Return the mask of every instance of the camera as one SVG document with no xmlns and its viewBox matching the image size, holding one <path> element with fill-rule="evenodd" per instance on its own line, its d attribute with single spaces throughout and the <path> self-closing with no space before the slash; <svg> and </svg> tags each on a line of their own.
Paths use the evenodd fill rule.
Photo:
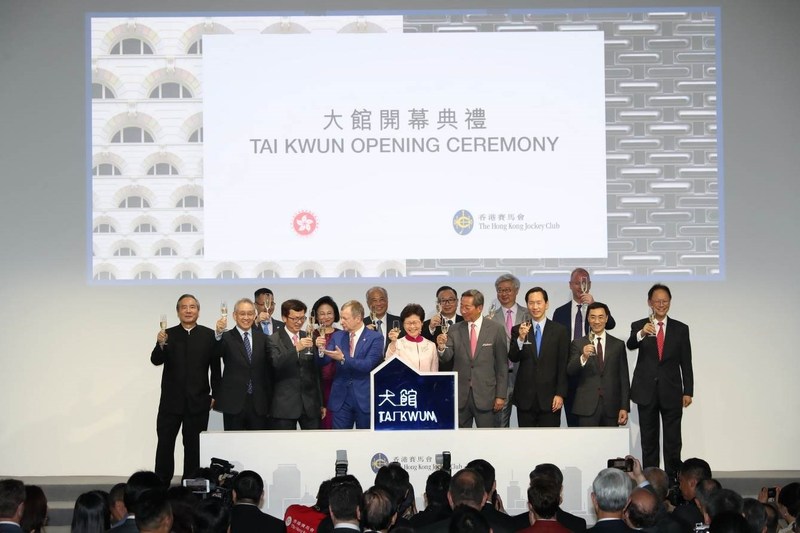
<svg viewBox="0 0 800 533">
<path fill-rule="evenodd" d="M 775 502 L 777 494 L 777 487 L 768 487 L 767 490 L 767 501 L 770 502 Z"/>
<path fill-rule="evenodd" d="M 187 478 L 182 481 L 183 486 L 189 488 L 203 499 L 210 498 L 215 498 L 220 499 L 225 506 L 229 508 L 233 505 L 232 494 L 233 480 L 239 472 L 234 471 L 232 463 L 220 458 L 212 458 L 209 468 L 201 468 L 197 473 L 195 478 Z"/>
<path fill-rule="evenodd" d="M 440 470 L 442 470 L 450 474 L 452 469 L 451 462 L 451 452 L 447 451 L 444 451 L 440 454 L 435 454 L 435 461 Z"/>
<path fill-rule="evenodd" d="M 347 450 L 336 450 L 335 471 L 335 477 L 342 477 L 347 475 L 348 467 Z"/>
<path fill-rule="evenodd" d="M 615 458 L 613 459 L 609 459 L 607 463 L 607 468 L 613 468 L 621 470 L 625 472 L 632 472 L 633 470 L 634 462 L 632 458 Z"/>
</svg>

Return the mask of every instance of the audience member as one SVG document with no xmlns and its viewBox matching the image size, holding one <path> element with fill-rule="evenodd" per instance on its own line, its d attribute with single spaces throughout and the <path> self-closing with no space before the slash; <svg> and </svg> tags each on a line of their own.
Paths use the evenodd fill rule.
<svg viewBox="0 0 800 533">
<path fill-rule="evenodd" d="M 559 489 L 559 507 L 556 512 L 555 516 L 557 521 L 568 529 L 576 533 L 584 533 L 586 530 L 586 520 L 561 509 L 560 504 L 563 500 L 563 474 L 557 466 L 551 463 L 543 463 L 538 465 L 530 472 L 529 477 L 531 484 L 536 477 L 547 477 L 555 481 Z M 524 529 L 532 525 L 530 518 L 530 513 L 526 512 L 514 517 L 515 523 L 515 530 Z"/>
<path fill-rule="evenodd" d="M 123 498 L 128 514 L 124 521 L 116 525 L 114 529 L 115 533 L 131 533 L 139 531 L 136 522 L 137 506 L 140 499 L 146 491 L 162 487 L 162 482 L 158 475 L 151 471 L 137 471 L 129 477 L 126 483 L 124 496 Z"/>
<path fill-rule="evenodd" d="M 361 486 L 355 478 L 351 476 L 347 476 L 347 480 L 333 481 L 329 496 L 329 507 L 330 517 L 333 525 L 332 531 L 336 533 L 351 533 L 354 531 L 360 531 L 360 502 L 362 494 Z M 320 531 L 322 531 L 322 524 L 320 524 Z"/>
<path fill-rule="evenodd" d="M 704 524 L 707 525 L 711 522 L 708 516 L 708 510 L 709 502 L 713 494 L 722 488 L 720 484 L 717 480 L 711 478 L 709 479 L 704 479 L 698 483 L 695 489 L 695 502 L 701 513 L 702 517 L 702 521 L 692 524 L 683 524 L 691 530 L 695 530 L 696 526 Z"/>
<path fill-rule="evenodd" d="M 481 511 L 484 516 L 489 520 L 490 524 L 500 524 L 505 528 L 512 531 L 516 529 L 514 519 L 504 512 L 501 512 L 496 506 L 498 496 L 496 490 L 496 472 L 494 467 L 487 461 L 483 459 L 476 459 L 469 462 L 465 467 L 477 471 L 483 480 L 486 497 L 486 501 Z"/>
<path fill-rule="evenodd" d="M 48 510 L 47 499 L 41 487 L 34 485 L 26 485 L 25 488 L 26 493 L 23 514 L 20 523 L 21 528 L 27 533 L 41 533 L 48 520 Z"/>
<path fill-rule="evenodd" d="M 115 526 L 125 521 L 128 514 L 128 512 L 124 502 L 124 496 L 126 484 L 124 483 L 116 483 L 111 489 L 109 493 L 109 506 L 111 518 L 111 525 Z"/>
<path fill-rule="evenodd" d="M 527 495 L 531 526 L 521 530 L 525 533 L 570 533 L 568 529 L 557 521 L 556 516 L 561 500 L 561 488 L 556 479 L 551 476 L 537 476 L 530 479 Z"/>
<path fill-rule="evenodd" d="M 259 474 L 253 471 L 246 470 L 239 473 L 233 481 L 233 505 L 230 518 L 230 533 L 284 533 L 286 529 L 284 522 L 277 518 L 263 512 L 259 509 L 263 505 L 264 491 L 264 485 L 263 480 Z"/>
<path fill-rule="evenodd" d="M 763 504 L 767 515 L 766 522 L 766 533 L 777 533 L 778 529 L 779 519 L 779 514 L 777 509 L 774 503 L 771 502 Z"/>
<path fill-rule="evenodd" d="M 361 503 L 361 525 L 364 532 L 374 532 L 387 533 L 394 523 L 397 517 L 397 510 L 394 497 L 386 488 L 378 486 L 374 486 L 363 493 Z"/>
<path fill-rule="evenodd" d="M 170 487 L 167 491 L 167 498 L 170 504 L 173 518 L 172 529 L 172 533 L 194 533 L 195 525 L 195 508 L 198 502 L 198 498 L 190 488 L 177 485 Z"/>
<path fill-rule="evenodd" d="M 166 494 L 166 490 L 162 488 L 155 488 L 143 492 L 138 499 L 135 508 L 135 523 L 140 533 L 170 533 L 173 522 L 172 510 Z"/>
<path fill-rule="evenodd" d="M 452 516 L 448 521 L 448 528 L 445 530 L 449 533 L 494 533 L 487 519 L 475 508 L 465 504 L 457 506 L 454 510 Z"/>
<path fill-rule="evenodd" d="M 194 522 L 195 526 L 194 531 L 208 533 L 228 533 L 234 531 L 231 524 L 231 516 L 232 512 L 221 500 L 214 498 L 210 498 L 198 502 L 195 508 Z M 254 529 L 251 531 L 271 531 L 268 529 Z"/>
<path fill-rule="evenodd" d="M 633 488 L 632 480 L 625 472 L 614 468 L 607 468 L 600 471 L 593 481 L 591 498 L 597 519 L 597 523 L 588 530 L 594 533 L 626 533 L 632 530 L 622 519 L 623 511 Z"/>
<path fill-rule="evenodd" d="M 329 515 L 329 496 L 332 480 L 328 479 L 321 483 L 316 496 L 316 503 L 312 506 L 307 506 L 299 504 L 293 504 L 286 508 L 284 517 L 284 521 L 288 533 L 316 533 L 320 523 L 324 519 Z"/>
<path fill-rule="evenodd" d="M 725 511 L 715 516 L 709 527 L 709 533 L 749 533 L 749 528 L 747 520 L 739 513 L 732 511 Z"/>
<path fill-rule="evenodd" d="M 777 496 L 777 509 L 781 516 L 787 522 L 787 527 L 781 530 L 781 533 L 795 532 L 796 528 L 796 523 L 797 519 L 800 514 L 800 483 L 794 482 L 786 485 L 779 489 Z"/>
<path fill-rule="evenodd" d="M 656 495 L 655 491 L 644 488 L 638 487 L 632 491 L 627 504 L 623 510 L 623 519 L 628 526 L 633 529 L 640 530 L 646 529 L 651 530 L 656 525 L 660 503 Z"/>
<path fill-rule="evenodd" d="M 697 485 L 703 480 L 712 478 L 712 472 L 710 466 L 705 460 L 697 458 L 690 458 L 683 462 L 680 467 L 678 473 L 678 482 L 681 496 L 684 501 L 682 504 L 677 506 L 673 512 L 673 517 L 682 523 L 688 528 L 693 530 L 695 525 L 703 522 L 703 514 L 695 501 Z"/>
<path fill-rule="evenodd" d="M 766 505 L 753 498 L 745 498 L 743 501 L 743 513 L 748 525 L 749 533 L 767 533 L 767 514 Z"/>
<path fill-rule="evenodd" d="M 710 496 L 706 506 L 707 524 L 712 524 L 715 518 L 723 513 L 730 512 L 736 513 L 742 516 L 743 510 L 743 499 L 739 494 L 734 491 L 729 489 L 722 488 L 713 492 Z"/>
<path fill-rule="evenodd" d="M 450 473 L 444 470 L 436 470 L 428 476 L 424 494 L 425 509 L 409 519 L 411 526 L 416 529 L 441 520 L 449 519 L 452 514 L 452 510 L 447 499 L 447 493 L 451 477 Z"/>
<path fill-rule="evenodd" d="M 24 503 L 26 495 L 25 487 L 23 482 L 19 480 L 9 478 L 0 480 L 0 533 L 12 533 L 21 532 L 20 523 L 24 510 Z"/>
<path fill-rule="evenodd" d="M 100 491 L 90 491 L 80 495 L 76 500 L 74 507 L 72 516 L 71 529 L 71 533 L 102 533 L 110 529 L 110 513 L 108 501 Z M 129 525 L 128 530 L 116 529 L 114 531 L 136 531 L 135 524 L 132 530 Z"/>
<path fill-rule="evenodd" d="M 374 485 L 386 489 L 392 498 L 392 503 L 397 515 L 396 520 L 392 523 L 398 526 L 408 527 L 410 523 L 407 518 L 401 518 L 406 511 L 413 505 L 413 490 L 409 481 L 409 475 L 399 462 L 392 462 L 381 467 L 376 474 Z"/>
</svg>

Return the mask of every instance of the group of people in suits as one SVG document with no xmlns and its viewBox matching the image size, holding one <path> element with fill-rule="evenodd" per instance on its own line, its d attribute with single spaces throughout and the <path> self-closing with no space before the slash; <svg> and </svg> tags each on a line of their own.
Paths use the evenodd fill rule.
<svg viewBox="0 0 800 533">
<path fill-rule="evenodd" d="M 556 310 L 551 321 L 547 316 L 549 301 L 547 290 L 535 286 L 525 293 L 524 306 L 517 303 L 521 281 L 508 273 L 495 280 L 497 299 L 486 313 L 484 295 L 474 288 L 459 294 L 449 285 L 437 289 L 437 312 L 426 319 L 423 307 L 409 303 L 399 316 L 388 314 L 388 293 L 380 286 L 366 292 L 369 313 L 357 299 L 346 302 L 339 310 L 329 297 L 322 297 L 311 309 L 321 328 L 311 331 L 306 325 L 308 307 L 296 298 L 284 301 L 280 307 L 281 322 L 273 318 L 275 303 L 270 289 L 258 289 L 253 300 L 244 298 L 235 303 L 233 314 L 235 326 L 229 329 L 226 315 L 219 318 L 213 330 L 197 324 L 200 305 L 193 295 L 181 295 L 176 306 L 180 324 L 159 333 L 150 358 L 154 365 L 164 365 L 157 428 L 156 472 L 167 481 L 174 472 L 174 444 L 179 428 L 183 427 L 185 477 L 199 466 L 199 433 L 207 428 L 209 408 L 222 412 L 225 430 L 319 429 L 328 418 L 333 429 L 370 428 L 370 372 L 388 357 L 399 357 L 422 371 L 456 371 L 459 427 L 509 427 L 511 406 L 516 406 L 519 427 L 559 427 L 565 405 L 569 425 L 590 426 L 626 425 L 632 399 L 639 406 L 644 466 L 658 466 L 660 429 L 663 424 L 665 466 L 674 475 L 680 460 L 682 409 L 692 404 L 693 384 L 689 330 L 685 324 L 667 317 L 672 297 L 667 286 L 655 284 L 647 294 L 652 316 L 633 322 L 626 348 L 639 351 L 631 383 L 624 342 L 607 333 L 616 324 L 607 305 L 594 300 L 588 271 L 577 268 L 570 276 L 571 301 Z M 323 299 L 331 318 L 326 324 L 321 317 Z M 340 326 L 335 328 L 331 311 L 335 313 Z M 322 376 L 333 375 L 327 387 Z"/>
</svg>

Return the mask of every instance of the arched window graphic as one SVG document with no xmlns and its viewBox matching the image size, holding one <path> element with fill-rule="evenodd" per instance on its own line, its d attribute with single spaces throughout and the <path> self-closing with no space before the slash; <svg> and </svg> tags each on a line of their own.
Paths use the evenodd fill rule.
<svg viewBox="0 0 800 533">
<path fill-rule="evenodd" d="M 200 127 L 192 132 L 188 138 L 188 142 L 191 143 L 202 143 L 203 141 L 203 127 Z"/>
<path fill-rule="evenodd" d="M 108 223 L 100 223 L 95 225 L 93 229 L 93 233 L 116 233 L 116 228 L 112 224 Z"/>
<path fill-rule="evenodd" d="M 169 163 L 156 163 L 149 168 L 146 175 L 167 176 L 178 176 L 179 174 L 178 169 L 173 165 Z"/>
<path fill-rule="evenodd" d="M 194 208 L 203 207 L 204 203 L 203 198 L 197 195 L 188 195 L 179 199 L 176 203 L 176 208 Z"/>
<path fill-rule="evenodd" d="M 184 85 L 176 82 L 165 82 L 160 84 L 151 91 L 149 98 L 154 99 L 184 99 L 193 97 L 192 91 Z"/>
<path fill-rule="evenodd" d="M 121 129 L 114 134 L 111 139 L 111 143 L 153 143 L 154 141 L 152 134 L 141 127 L 135 126 L 129 126 Z"/>
<path fill-rule="evenodd" d="M 92 172 L 92 176 L 118 176 L 122 175 L 121 169 L 115 165 L 111 163 L 101 163 L 93 167 Z"/>
<path fill-rule="evenodd" d="M 157 229 L 155 225 L 149 222 L 144 222 L 137 225 L 134 229 L 134 233 L 156 233 Z"/>
<path fill-rule="evenodd" d="M 112 55 L 153 55 L 153 50 L 151 46 L 143 40 L 139 38 L 126 38 L 113 45 L 109 53 Z"/>
<path fill-rule="evenodd" d="M 110 87 L 104 84 L 94 82 L 96 83 L 92 83 L 92 99 L 115 99 L 116 95 Z"/>
<path fill-rule="evenodd" d="M 132 195 L 123 199 L 119 204 L 118 208 L 150 208 L 150 204 L 147 199 L 137 195 Z"/>
</svg>

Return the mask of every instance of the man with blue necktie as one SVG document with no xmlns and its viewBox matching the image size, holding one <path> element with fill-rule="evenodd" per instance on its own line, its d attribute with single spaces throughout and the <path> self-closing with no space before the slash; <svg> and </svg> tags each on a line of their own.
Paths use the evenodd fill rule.
<svg viewBox="0 0 800 533">
<path fill-rule="evenodd" d="M 567 392 L 567 378 L 566 371 L 569 347 L 568 331 L 561 325 L 546 318 L 546 312 L 549 306 L 547 293 L 542 287 L 534 287 L 526 293 L 525 299 L 531 319 L 516 326 L 512 330 L 510 347 L 508 356 L 511 361 L 519 363 L 515 391 L 513 400 L 517 410 L 519 427 L 559 427 L 563 402 Z"/>
<path fill-rule="evenodd" d="M 356 429 L 370 429 L 370 373 L 383 359 L 384 348 L 382 336 L 376 331 L 366 328 L 364 322 L 364 308 L 360 302 L 353 300 L 342 305 L 340 316 L 340 323 L 343 329 L 332 334 L 333 350 L 325 350 L 325 338 L 318 338 L 317 346 L 320 350 L 319 365 L 324 366 L 334 360 L 338 363 L 327 407 L 333 413 L 333 429 L 351 429 L 355 423 Z"/>
<path fill-rule="evenodd" d="M 265 334 L 269 336 L 284 327 L 284 323 L 272 317 L 276 306 L 273 292 L 268 288 L 260 288 L 254 292 L 254 302 L 256 306 L 257 314 L 255 325 Z"/>
</svg>

